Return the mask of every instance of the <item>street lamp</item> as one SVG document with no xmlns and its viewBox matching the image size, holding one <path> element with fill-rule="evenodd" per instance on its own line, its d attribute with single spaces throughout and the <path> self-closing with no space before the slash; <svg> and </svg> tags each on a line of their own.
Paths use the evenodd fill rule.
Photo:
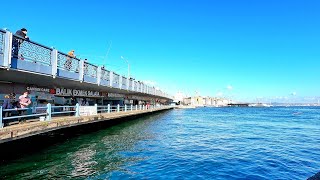
<svg viewBox="0 0 320 180">
<path fill-rule="evenodd" d="M 128 65 L 128 77 L 126 78 L 130 79 L 130 65 L 126 57 L 125 59 L 122 55 L 121 58 L 121 59 L 125 60 Z"/>
</svg>

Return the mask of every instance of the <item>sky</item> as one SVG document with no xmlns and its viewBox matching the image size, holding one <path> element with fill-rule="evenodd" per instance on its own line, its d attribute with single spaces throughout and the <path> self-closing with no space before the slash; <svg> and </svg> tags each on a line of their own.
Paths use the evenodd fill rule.
<svg viewBox="0 0 320 180">
<path fill-rule="evenodd" d="M 271 101 L 317 101 L 320 97 L 320 6 L 320 1 L 316 0 L 219 0 L 186 0 L 182 1 L 164 0 L 110 0 L 100 1 L 96 0 L 84 1 L 68 0 L 42 1 L 30 0 L 26 1 L 13 0 L 1 2 L 0 28 L 7 28 L 13 32 L 23 27 L 27 28 L 30 39 L 44 45 L 55 48 L 66 53 L 73 48 L 78 57 L 87 59 L 95 64 L 104 65 L 109 69 L 126 76 L 128 71 L 126 61 L 121 56 L 128 60 L 130 67 L 130 77 L 149 82 L 173 95 L 179 91 L 189 95 L 199 94 L 205 96 L 218 96 L 230 98 L 240 101 L 256 101 L 260 99 Z"/>
</svg>

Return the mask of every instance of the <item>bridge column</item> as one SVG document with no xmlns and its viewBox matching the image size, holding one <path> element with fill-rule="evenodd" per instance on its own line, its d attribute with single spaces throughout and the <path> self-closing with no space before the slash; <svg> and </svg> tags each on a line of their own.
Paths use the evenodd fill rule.
<svg viewBox="0 0 320 180">
<path fill-rule="evenodd" d="M 123 76 L 119 75 L 119 89 L 122 89 L 122 77 Z"/>
<path fill-rule="evenodd" d="M 52 74 L 53 78 L 56 78 L 58 69 L 58 51 L 55 49 L 54 48 L 51 52 L 51 58 Z"/>
<path fill-rule="evenodd" d="M 132 89 L 130 90 L 134 91 L 135 83 L 134 79 L 133 81 L 132 79 Z"/>
<path fill-rule="evenodd" d="M 4 36 L 4 47 L 3 52 L 4 54 L 3 53 L 4 60 L 3 58 L 3 63 L 2 65 L 8 69 L 12 68 L 11 67 L 12 48 L 12 33 L 8 31 L 6 31 L 6 34 Z"/>
<path fill-rule="evenodd" d="M 102 68 L 101 66 L 98 66 L 97 71 L 97 85 L 100 86 L 101 82 Z"/>
<path fill-rule="evenodd" d="M 127 85 L 126 89 L 129 90 L 130 86 L 129 88 L 130 84 L 130 80 L 128 76 L 126 84 L 127 84 Z"/>
<path fill-rule="evenodd" d="M 113 72 L 111 70 L 110 72 L 109 79 L 110 77 L 109 82 L 111 84 L 109 84 L 111 88 L 113 84 Z"/>
<path fill-rule="evenodd" d="M 82 82 L 83 82 L 84 78 L 84 60 L 80 60 L 79 63 L 79 81 Z"/>
</svg>

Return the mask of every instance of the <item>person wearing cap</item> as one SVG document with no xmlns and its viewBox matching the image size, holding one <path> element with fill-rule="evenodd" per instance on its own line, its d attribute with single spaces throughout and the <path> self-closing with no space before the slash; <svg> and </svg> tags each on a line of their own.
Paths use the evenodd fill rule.
<svg viewBox="0 0 320 180">
<path fill-rule="evenodd" d="M 75 58 L 75 53 L 74 55 L 75 50 L 72 50 L 68 52 L 68 56 L 64 65 L 66 66 L 64 67 L 68 70 L 70 70 L 72 66 L 72 58 Z"/>
<path fill-rule="evenodd" d="M 19 98 L 19 103 L 21 108 L 26 108 L 31 104 L 31 100 L 28 96 L 29 92 L 28 94 L 28 91 L 25 91 Z M 26 115 L 26 111 L 28 110 L 20 110 L 20 116 Z M 22 121 L 22 117 L 21 119 L 18 121 Z"/>
<path fill-rule="evenodd" d="M 29 41 L 29 37 L 27 35 L 27 29 L 25 28 L 21 28 L 23 29 L 18 30 L 13 37 L 12 46 L 13 44 L 13 56 L 17 58 L 19 53 L 19 50 L 21 45 L 24 41 L 25 40 Z"/>
</svg>

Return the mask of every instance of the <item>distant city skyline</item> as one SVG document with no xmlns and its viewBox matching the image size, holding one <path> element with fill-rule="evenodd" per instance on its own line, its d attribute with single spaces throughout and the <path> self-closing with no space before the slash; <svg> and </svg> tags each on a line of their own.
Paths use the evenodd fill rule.
<svg viewBox="0 0 320 180">
<path fill-rule="evenodd" d="M 291 101 L 316 102 L 320 95 L 320 86 L 319 82 L 320 72 L 320 36 L 319 9 L 320 1 L 288 0 L 279 1 L 273 0 L 265 0 L 257 1 L 245 0 L 241 1 L 233 0 L 222 1 L 192 0 L 180 2 L 166 0 L 156 1 L 138 0 L 133 2 L 121 0 L 117 1 L 103 1 L 93 0 L 89 2 L 72 0 L 68 1 L 57 0 L 53 3 L 31 0 L 20 6 L 15 6 L 15 11 L 10 8 L 3 8 L 2 13 L 6 15 L 0 18 L 0 28 L 8 28 L 13 32 L 23 27 L 28 29 L 28 36 L 32 40 L 48 46 L 52 46 L 64 52 L 74 49 L 79 58 L 86 58 L 91 62 L 102 65 L 123 75 L 129 74 L 127 67 L 130 63 L 130 76 L 165 90 L 172 95 L 179 91 L 192 95 L 197 90 L 202 96 L 214 96 L 229 97 L 240 101 L 254 101 L 258 98 L 279 102 Z M 19 0 L 1 2 L 3 7 L 11 7 L 15 4 L 21 4 Z M 121 57 L 125 57 L 129 62 L 124 61 Z"/>
</svg>

